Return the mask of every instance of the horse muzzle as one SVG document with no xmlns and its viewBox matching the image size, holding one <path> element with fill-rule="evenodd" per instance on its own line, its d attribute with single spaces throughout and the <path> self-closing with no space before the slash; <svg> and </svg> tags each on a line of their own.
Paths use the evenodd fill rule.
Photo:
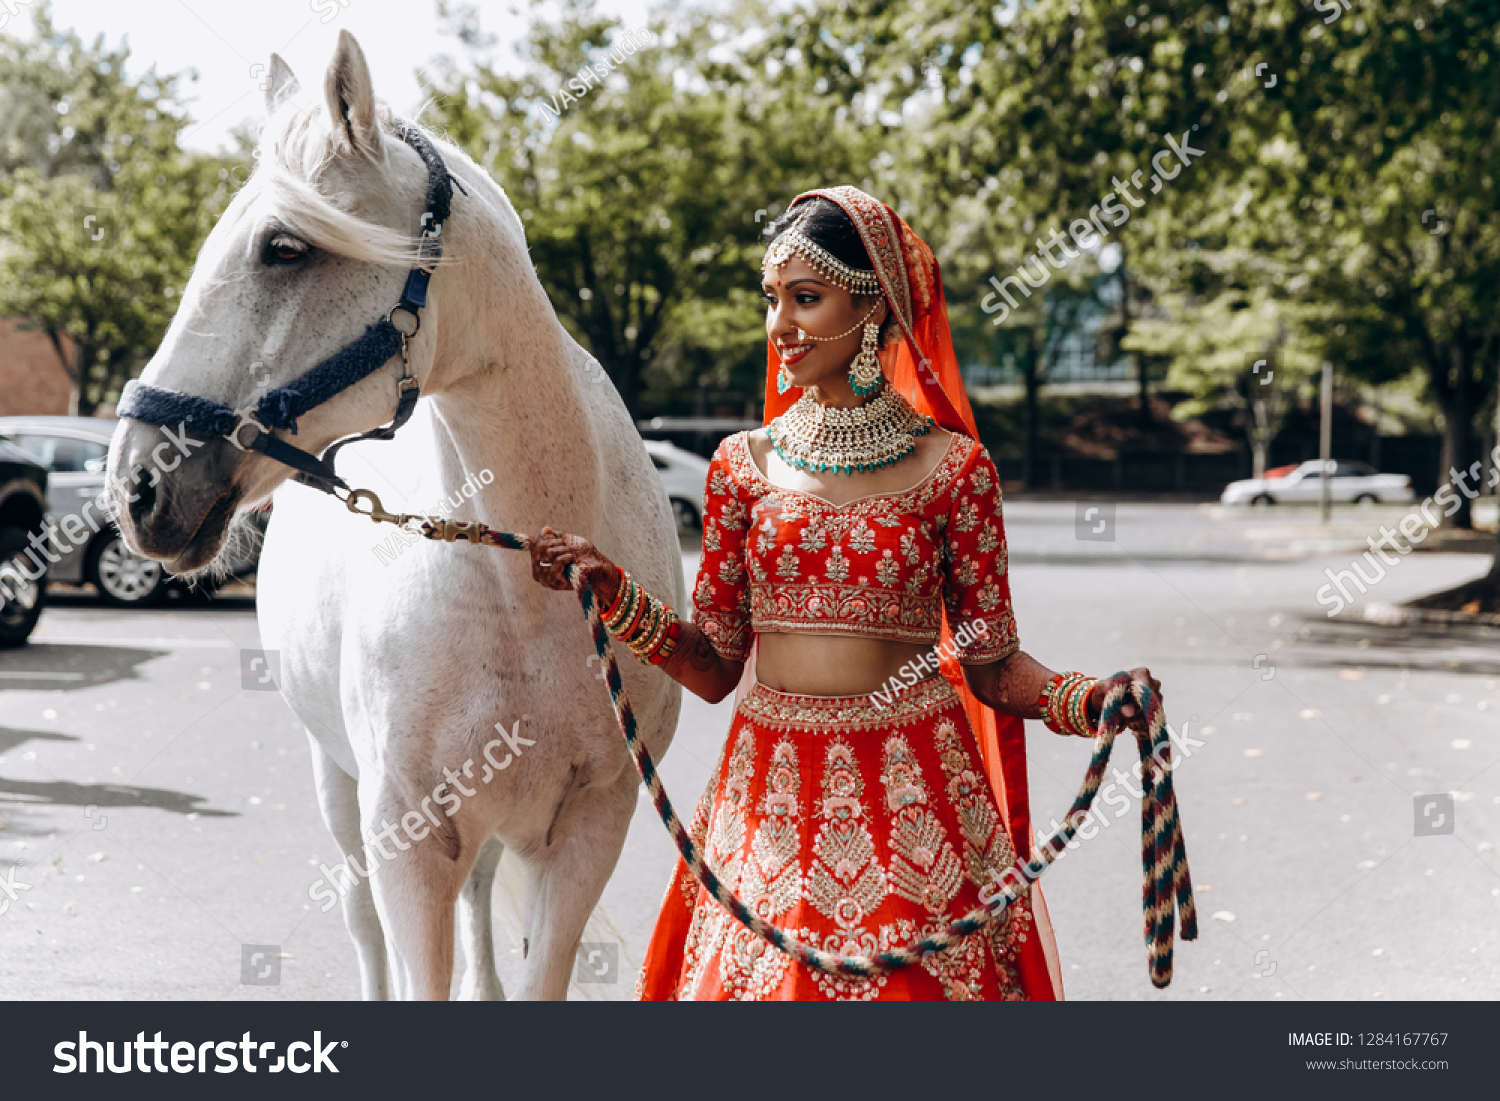
<svg viewBox="0 0 1500 1101">
<path fill-rule="evenodd" d="M 242 454 L 222 439 L 198 439 L 187 429 L 158 428 L 133 421 L 124 421 L 111 457 L 108 479 L 116 521 L 128 546 L 135 552 L 165 563 L 172 573 L 184 573 L 209 564 L 218 553 L 243 494 L 234 477 Z"/>
</svg>

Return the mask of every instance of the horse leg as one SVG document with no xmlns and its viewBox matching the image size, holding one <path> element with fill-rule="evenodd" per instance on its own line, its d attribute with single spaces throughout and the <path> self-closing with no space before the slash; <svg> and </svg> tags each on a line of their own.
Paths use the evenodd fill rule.
<svg viewBox="0 0 1500 1101">
<path fill-rule="evenodd" d="M 441 835 L 430 830 L 426 819 L 395 790 L 381 783 L 368 803 L 362 798 L 362 815 L 378 867 L 371 879 L 375 902 L 386 935 L 397 995 L 400 999 L 445 1000 L 449 997 L 454 965 L 454 905 L 471 868 L 478 845 L 464 853 L 460 848 L 455 822 Z M 403 821 L 412 821 L 410 832 L 402 827 Z"/>
<path fill-rule="evenodd" d="M 388 1000 L 390 996 L 388 965 L 384 935 L 368 877 L 350 869 L 346 874 L 336 875 L 332 887 L 341 894 L 346 925 L 354 943 L 360 971 L 362 997 L 366 1000 Z M 317 739 L 309 733 L 314 778 L 323 820 L 344 855 L 346 869 L 352 860 L 367 874 L 370 870 L 361 835 L 357 783 L 326 752 Z"/>
<path fill-rule="evenodd" d="M 504 851 L 504 843 L 492 836 L 482 846 L 459 897 L 459 934 L 464 948 L 467 966 L 460 996 L 464 1000 L 505 1000 L 504 989 L 495 969 L 492 915 L 492 892 L 498 866 Z"/>
<path fill-rule="evenodd" d="M 618 859 L 634 807 L 639 778 L 632 769 L 611 786 L 591 786 L 571 792 L 549 830 L 549 843 L 540 852 L 530 855 L 531 879 L 526 908 L 526 967 L 519 1000 L 565 1000 L 581 936 Z"/>
</svg>

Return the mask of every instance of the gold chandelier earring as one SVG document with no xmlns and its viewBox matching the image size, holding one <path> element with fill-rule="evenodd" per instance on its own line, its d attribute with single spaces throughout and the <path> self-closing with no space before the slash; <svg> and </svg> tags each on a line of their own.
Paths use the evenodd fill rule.
<svg viewBox="0 0 1500 1101">
<path fill-rule="evenodd" d="M 863 397 L 873 393 L 881 381 L 882 374 L 877 352 L 878 346 L 879 327 L 874 321 L 866 321 L 864 325 L 861 351 L 852 362 L 849 378 L 850 387 L 856 395 Z"/>
</svg>

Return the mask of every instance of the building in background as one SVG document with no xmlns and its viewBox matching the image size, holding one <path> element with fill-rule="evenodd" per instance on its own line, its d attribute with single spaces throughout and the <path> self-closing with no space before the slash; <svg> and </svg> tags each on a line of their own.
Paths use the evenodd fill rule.
<svg viewBox="0 0 1500 1101">
<path fill-rule="evenodd" d="M 24 318 L 0 317 L 0 416 L 35 415 L 71 415 L 76 408 L 74 388 L 67 365 L 46 333 L 30 326 Z M 71 338 L 65 335 L 62 339 L 63 353 L 71 360 L 74 350 Z"/>
</svg>

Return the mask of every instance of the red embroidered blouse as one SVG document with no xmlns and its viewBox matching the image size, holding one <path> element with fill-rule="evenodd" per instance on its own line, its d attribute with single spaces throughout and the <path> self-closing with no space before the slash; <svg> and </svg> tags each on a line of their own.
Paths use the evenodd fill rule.
<svg viewBox="0 0 1500 1101">
<path fill-rule="evenodd" d="M 693 593 L 694 619 L 721 656 L 741 662 L 748 658 L 754 632 L 799 632 L 883 638 L 932 645 L 940 638 L 942 610 L 947 609 L 952 630 L 974 638 L 957 650 L 960 663 L 984 664 L 1009 655 L 1019 647 L 1010 599 L 998 475 L 986 449 L 965 435 L 953 433 L 941 462 L 921 484 L 903 492 L 866 495 L 838 507 L 814 495 L 773 485 L 755 466 L 745 431 L 724 439 L 714 454 L 707 479 L 702 560 Z M 971 626 L 982 618 L 987 634 Z"/>
</svg>

